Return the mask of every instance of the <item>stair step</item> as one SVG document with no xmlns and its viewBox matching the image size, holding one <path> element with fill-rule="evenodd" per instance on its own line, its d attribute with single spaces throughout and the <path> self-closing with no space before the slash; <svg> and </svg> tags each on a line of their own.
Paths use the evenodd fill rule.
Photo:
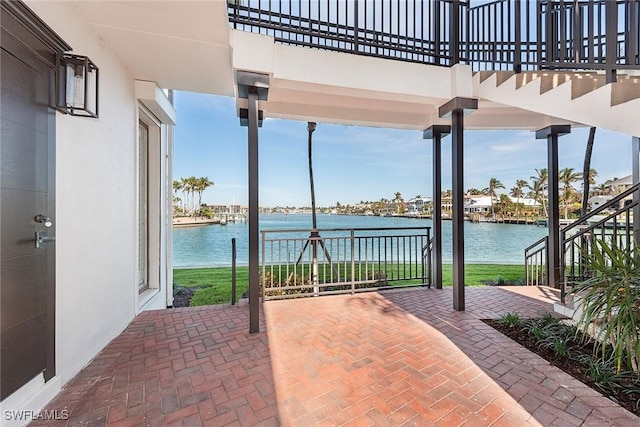
<svg viewBox="0 0 640 427">
<path fill-rule="evenodd" d="M 618 76 L 618 81 L 614 83 L 611 83 L 611 106 L 618 105 L 636 99 L 640 98 L 640 77 L 626 76 Z"/>
<path fill-rule="evenodd" d="M 572 80 L 572 75 L 568 73 L 549 73 L 541 76 L 540 94 L 543 94 L 557 87 L 562 84 Z"/>
<path fill-rule="evenodd" d="M 478 71 L 479 77 L 479 82 L 481 83 L 488 79 L 489 78 L 494 74 L 496 73 L 496 72 L 492 70 L 490 71 Z"/>
<path fill-rule="evenodd" d="M 579 74 L 572 75 L 571 98 L 573 100 L 593 91 L 602 87 L 606 84 L 606 79 L 605 75 Z"/>
<path fill-rule="evenodd" d="M 500 86 L 501 85 L 513 77 L 514 73 L 514 71 L 497 71 L 496 74 L 496 86 Z"/>
</svg>

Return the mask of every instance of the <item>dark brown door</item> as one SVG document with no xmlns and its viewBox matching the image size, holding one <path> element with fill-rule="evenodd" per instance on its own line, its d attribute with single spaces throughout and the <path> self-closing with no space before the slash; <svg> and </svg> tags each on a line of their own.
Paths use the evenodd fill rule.
<svg viewBox="0 0 640 427">
<path fill-rule="evenodd" d="M 1 122 L 0 145 L 0 333 L 0 401 L 43 372 L 45 381 L 55 375 L 55 242 L 50 238 L 55 236 L 54 173 L 55 151 L 55 113 L 50 107 L 51 64 L 47 63 L 38 51 L 30 48 L 28 41 L 21 40 L 13 22 L 9 26 L 7 14 L 3 14 L 1 41 L 0 114 Z M 44 239 L 36 248 L 36 232 Z"/>
</svg>

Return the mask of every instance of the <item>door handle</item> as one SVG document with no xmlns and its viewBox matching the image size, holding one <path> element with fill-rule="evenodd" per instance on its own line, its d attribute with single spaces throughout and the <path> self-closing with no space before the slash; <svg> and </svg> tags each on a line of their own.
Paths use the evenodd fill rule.
<svg viewBox="0 0 640 427">
<path fill-rule="evenodd" d="M 39 249 L 40 248 L 42 244 L 55 241 L 56 238 L 47 236 L 45 230 L 40 230 L 42 231 L 36 231 L 35 236 L 35 247 Z"/>
</svg>

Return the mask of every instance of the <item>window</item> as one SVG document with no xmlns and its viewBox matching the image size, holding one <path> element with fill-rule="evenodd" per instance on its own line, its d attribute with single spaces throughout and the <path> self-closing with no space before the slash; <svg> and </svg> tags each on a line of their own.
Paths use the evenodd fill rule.
<svg viewBox="0 0 640 427">
<path fill-rule="evenodd" d="M 148 271 L 149 235 L 148 220 L 149 214 L 149 128 L 141 119 L 139 125 L 138 152 L 138 227 L 137 264 L 137 278 L 138 292 L 141 293 L 149 288 Z"/>
</svg>

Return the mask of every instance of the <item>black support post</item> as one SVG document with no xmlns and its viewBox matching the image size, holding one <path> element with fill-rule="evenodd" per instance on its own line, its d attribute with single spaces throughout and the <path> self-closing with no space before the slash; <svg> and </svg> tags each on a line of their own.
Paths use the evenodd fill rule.
<svg viewBox="0 0 640 427">
<path fill-rule="evenodd" d="M 560 230 L 559 221 L 560 217 L 559 206 L 559 187 L 558 183 L 559 179 L 558 158 L 558 137 L 570 133 L 571 129 L 570 125 L 552 125 L 536 132 L 536 139 L 547 139 L 548 167 L 548 205 L 549 203 L 547 262 L 547 284 L 555 288 L 560 288 L 561 270 L 560 260 L 561 253 Z"/>
<path fill-rule="evenodd" d="M 460 33 L 461 29 L 460 24 L 461 17 L 460 10 L 460 0 L 451 0 L 450 5 L 451 8 L 449 16 L 450 20 L 449 24 L 450 28 L 450 46 L 451 64 L 449 65 L 454 65 L 460 63 Z"/>
<path fill-rule="evenodd" d="M 477 99 L 465 98 L 454 98 L 439 108 L 440 117 L 451 117 L 452 121 L 451 129 L 452 137 L 452 184 L 453 198 L 452 202 L 453 214 L 452 234 L 453 244 L 453 308 L 458 311 L 465 311 L 464 272 L 464 193 L 463 178 L 464 172 L 463 163 L 464 155 L 463 151 L 464 145 L 464 114 L 477 109 L 478 103 Z"/>
<path fill-rule="evenodd" d="M 617 73 L 616 69 L 617 55 L 617 48 L 618 6 L 617 1 L 605 1 L 605 8 L 606 31 L 605 40 L 606 45 L 605 52 L 605 62 L 606 83 L 612 83 L 617 81 Z"/>
<path fill-rule="evenodd" d="M 249 211 L 248 214 L 249 228 L 248 232 L 249 266 L 249 294 L 250 316 L 250 333 L 259 332 L 259 225 L 258 174 L 258 108 L 257 91 L 255 87 L 249 88 L 248 105 L 248 198 Z"/>
<path fill-rule="evenodd" d="M 250 311 L 249 322 L 249 333 L 259 332 L 259 279 L 259 253 L 260 249 L 259 240 L 259 209 L 258 190 L 259 186 L 258 177 L 258 129 L 261 124 L 261 112 L 258 107 L 258 100 L 267 100 L 269 76 L 260 74 L 245 72 L 238 72 L 237 78 L 238 86 L 238 97 L 248 99 L 248 108 L 240 110 L 240 124 L 248 127 L 248 198 L 249 210 L 248 214 L 249 228 L 248 232 L 249 266 L 249 307 Z"/>
<path fill-rule="evenodd" d="M 640 137 L 632 137 L 632 184 L 635 185 L 640 183 Z M 636 242 L 640 241 L 640 205 L 638 205 L 633 208 L 633 229 Z M 633 201 L 636 202 L 640 201 L 640 196 L 636 190 L 633 195 Z"/>
<path fill-rule="evenodd" d="M 448 135 L 451 131 L 451 126 L 447 125 L 434 125 L 423 131 L 423 139 L 433 139 L 433 177 L 432 218 L 433 237 L 432 238 L 432 251 L 433 269 L 432 280 L 435 284 L 436 289 L 442 289 L 442 196 L 442 166 L 441 153 L 442 149 L 441 144 L 442 137 Z"/>
</svg>

